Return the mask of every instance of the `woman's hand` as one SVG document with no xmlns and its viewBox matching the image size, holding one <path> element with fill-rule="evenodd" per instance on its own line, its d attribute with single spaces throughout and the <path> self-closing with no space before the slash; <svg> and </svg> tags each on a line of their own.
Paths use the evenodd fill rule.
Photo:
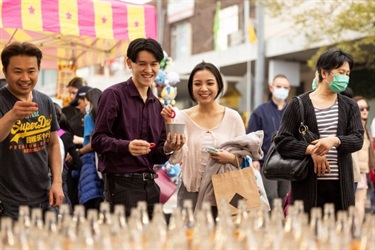
<svg viewBox="0 0 375 250">
<path fill-rule="evenodd" d="M 169 103 L 166 107 L 165 105 L 161 112 L 161 114 L 166 124 L 170 124 L 173 123 L 173 118 L 175 115 L 175 110 L 174 112 L 173 108 Z"/>
<path fill-rule="evenodd" d="M 227 151 L 219 148 L 217 152 L 210 151 L 210 150 L 208 151 L 212 159 L 217 162 L 223 164 L 229 163 L 234 165 L 237 166 L 236 159 L 237 156 Z"/>
<path fill-rule="evenodd" d="M 167 135 L 167 138 L 165 142 L 164 149 L 165 152 L 177 151 L 181 149 L 185 143 L 186 141 L 186 139 L 185 134 L 175 134 L 172 136 L 169 132 Z"/>
<path fill-rule="evenodd" d="M 315 173 L 319 176 L 324 176 L 326 172 L 331 173 L 331 170 L 328 161 L 327 162 L 326 156 L 322 156 L 315 154 L 313 154 L 311 155 L 314 163 L 314 173 Z"/>
<path fill-rule="evenodd" d="M 326 137 L 328 138 L 324 138 L 316 140 L 310 143 L 314 145 L 314 149 L 312 151 L 313 154 L 316 154 L 320 156 L 324 156 L 330 149 L 336 145 L 338 140 L 337 137 Z"/>
</svg>

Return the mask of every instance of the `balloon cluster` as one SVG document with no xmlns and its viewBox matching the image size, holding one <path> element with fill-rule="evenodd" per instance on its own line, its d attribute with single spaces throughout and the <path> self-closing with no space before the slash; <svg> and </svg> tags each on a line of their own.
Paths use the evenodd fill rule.
<svg viewBox="0 0 375 250">
<path fill-rule="evenodd" d="M 175 185 L 179 185 L 180 180 L 179 176 L 181 171 L 182 162 L 181 162 L 177 164 L 172 164 L 168 161 L 160 167 L 162 167 L 162 168 L 166 173 L 171 180 Z"/>
<path fill-rule="evenodd" d="M 161 62 L 160 65 L 160 69 L 156 78 L 155 79 L 155 85 L 159 91 L 160 93 L 160 100 L 164 105 L 168 105 L 169 104 L 173 105 L 175 104 L 175 100 L 174 100 L 177 94 L 177 87 L 174 87 L 180 80 L 178 73 L 172 71 L 168 71 L 167 69 L 170 65 L 172 61 L 172 60 L 165 51 L 163 51 L 164 55 L 164 57 Z"/>
</svg>

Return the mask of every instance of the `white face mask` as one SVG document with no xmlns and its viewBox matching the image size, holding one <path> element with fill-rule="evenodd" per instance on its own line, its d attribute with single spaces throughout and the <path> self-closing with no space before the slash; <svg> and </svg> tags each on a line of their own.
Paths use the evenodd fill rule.
<svg viewBox="0 0 375 250">
<path fill-rule="evenodd" d="M 91 112 L 90 104 L 87 104 L 85 107 L 86 114 L 89 114 L 90 110 Z"/>
<path fill-rule="evenodd" d="M 279 88 L 275 87 L 273 92 L 273 96 L 280 101 L 284 101 L 288 96 L 289 94 L 289 90 L 281 87 L 282 88 Z"/>
</svg>

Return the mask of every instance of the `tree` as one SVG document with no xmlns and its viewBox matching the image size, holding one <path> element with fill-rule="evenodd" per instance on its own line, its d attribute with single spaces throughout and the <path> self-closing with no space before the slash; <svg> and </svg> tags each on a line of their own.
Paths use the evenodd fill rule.
<svg viewBox="0 0 375 250">
<path fill-rule="evenodd" d="M 341 48 L 349 52 L 354 56 L 356 64 L 360 64 L 369 69 L 375 69 L 375 53 L 373 52 L 375 47 L 375 1 L 371 0 L 344 0 L 338 1 L 316 0 L 287 0 L 264 0 L 265 7 L 273 17 L 281 17 L 285 20 L 294 23 L 294 29 L 297 33 L 304 34 L 310 44 L 316 43 L 323 39 L 328 39 L 336 47 Z M 327 49 L 327 47 L 320 47 L 316 53 L 308 62 L 309 67 L 314 68 L 316 60 L 321 53 Z M 353 34 L 354 31 L 359 35 L 357 40 L 347 40 L 348 34 Z"/>
</svg>

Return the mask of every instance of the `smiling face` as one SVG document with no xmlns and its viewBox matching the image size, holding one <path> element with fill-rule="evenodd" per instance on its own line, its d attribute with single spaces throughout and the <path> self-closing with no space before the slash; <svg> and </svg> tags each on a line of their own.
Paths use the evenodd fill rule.
<svg viewBox="0 0 375 250">
<path fill-rule="evenodd" d="M 37 83 L 39 70 L 38 69 L 37 58 L 35 57 L 21 55 L 17 55 L 10 58 L 9 63 L 7 69 L 2 69 L 8 83 L 8 88 L 11 93 L 18 98 L 22 100 L 29 100 L 30 94 L 33 89 Z"/>
<path fill-rule="evenodd" d="M 201 70 L 197 71 L 193 77 L 193 93 L 195 100 L 199 103 L 209 103 L 215 101 L 216 96 L 217 96 L 219 89 L 217 81 L 215 77 L 211 71 L 203 69 L 205 70 Z"/>
<path fill-rule="evenodd" d="M 136 62 L 131 61 L 131 59 L 127 58 L 127 63 L 128 67 L 132 70 L 132 79 L 134 83 L 137 88 L 147 88 L 151 86 L 157 76 L 160 67 L 160 63 L 157 60 L 153 54 L 145 50 L 139 52 L 137 58 Z"/>
</svg>

